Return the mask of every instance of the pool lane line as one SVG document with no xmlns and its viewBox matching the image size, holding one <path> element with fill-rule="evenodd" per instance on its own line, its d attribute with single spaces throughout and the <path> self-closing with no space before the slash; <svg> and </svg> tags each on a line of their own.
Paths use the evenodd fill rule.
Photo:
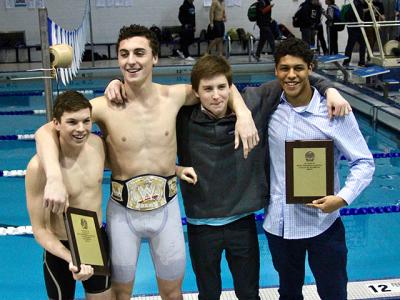
<svg viewBox="0 0 400 300">
<path fill-rule="evenodd" d="M 34 135 L 33 133 L 31 134 L 26 134 L 8 135 L 0 135 L 0 141 L 21 140 L 19 141 L 34 141 Z M 100 136 L 102 135 L 101 131 L 93 131 L 92 133 Z"/>
<path fill-rule="evenodd" d="M 46 110 L 44 109 L 38 109 L 36 110 L 30 110 L 12 111 L 0 111 L 0 115 L 44 115 L 46 114 Z"/>
<path fill-rule="evenodd" d="M 0 177 L 21 177 L 25 176 L 26 172 L 26 170 L 0 170 Z M 396 152 L 394 153 L 377 153 L 373 154 L 373 158 L 375 159 L 392 158 L 400 158 L 400 153 Z M 28 138 L 28 136 L 34 136 L 34 134 L 30 134 L 28 135 L 22 135 L 21 139 Z M 340 160 L 346 160 L 346 158 L 342 156 Z M 110 170 L 105 170 L 106 173 Z"/>
<path fill-rule="evenodd" d="M 370 207 L 350 208 L 344 208 L 340 209 L 340 215 L 344 217 L 348 216 L 361 215 L 385 214 L 390 213 L 400 213 L 400 205 L 389 205 L 387 206 L 374 206 Z M 19 226 L 8 224 L 0 224 L 0 236 L 10 235 L 32 235 L 32 226 Z M 255 220 L 258 222 L 262 222 L 264 219 L 264 214 L 260 213 L 255 215 Z M 187 220 L 185 217 L 181 217 L 182 225 L 187 225 Z M 106 222 L 103 222 L 103 226 L 106 227 Z"/>
<path fill-rule="evenodd" d="M 0 92 L 0 97 L 6 97 L 25 96 L 44 96 L 44 94 L 43 90 L 34 91 L 32 90 L 30 91 L 14 91 L 10 92 L 6 91 Z M 103 88 L 101 89 L 94 89 L 80 90 L 76 90 L 76 91 L 86 95 L 87 94 L 104 94 L 105 89 Z M 60 89 L 59 92 L 55 91 L 53 93 L 54 96 L 56 96 L 60 93 L 64 92 L 68 89 Z"/>
</svg>

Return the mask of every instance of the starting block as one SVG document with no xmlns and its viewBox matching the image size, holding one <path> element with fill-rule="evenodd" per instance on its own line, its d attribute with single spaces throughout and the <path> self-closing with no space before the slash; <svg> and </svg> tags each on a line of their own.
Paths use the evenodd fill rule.
<svg viewBox="0 0 400 300">
<path fill-rule="evenodd" d="M 352 72 L 353 74 L 363 78 L 366 78 L 383 74 L 388 73 L 391 71 L 381 66 L 374 65 L 372 66 L 367 67 L 363 68 L 360 68 Z"/>
<path fill-rule="evenodd" d="M 349 74 L 347 70 L 345 69 L 341 63 L 342 62 L 346 59 L 348 58 L 348 57 L 342 54 L 337 54 L 335 55 L 329 55 L 319 56 L 316 58 L 318 62 L 325 63 L 333 63 L 343 74 L 343 81 L 346 82 L 347 82 L 349 78 Z"/>
<path fill-rule="evenodd" d="M 367 78 L 377 76 L 383 74 L 389 73 L 391 71 L 381 66 L 374 65 L 369 67 L 364 68 L 360 68 L 352 72 L 353 74 L 363 78 Z M 393 85 L 397 85 L 400 84 L 400 81 L 397 79 L 393 79 L 389 78 L 383 79 L 376 77 L 376 85 L 381 87 L 383 91 L 383 96 L 388 99 L 388 92 L 389 86 Z"/>
<path fill-rule="evenodd" d="M 318 56 L 317 59 L 319 62 L 324 63 L 332 63 L 342 61 L 348 58 L 347 56 L 341 54 L 337 54 L 335 55 L 330 55 Z"/>
</svg>

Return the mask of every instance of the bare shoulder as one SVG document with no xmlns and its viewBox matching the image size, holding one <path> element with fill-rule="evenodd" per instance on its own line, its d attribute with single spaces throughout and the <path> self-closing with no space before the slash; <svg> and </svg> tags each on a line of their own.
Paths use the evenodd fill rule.
<svg viewBox="0 0 400 300">
<path fill-rule="evenodd" d="M 41 166 L 40 160 L 38 156 L 39 155 L 34 155 L 29 162 L 27 166 L 27 174 L 37 174 L 41 171 L 43 171 L 42 164 Z"/>
<path fill-rule="evenodd" d="M 92 118 L 94 122 L 96 122 L 103 119 L 106 114 L 107 106 L 107 100 L 105 96 L 99 96 L 101 97 L 97 97 L 90 100 L 90 102 L 92 106 Z"/>
<path fill-rule="evenodd" d="M 192 86 L 188 84 L 176 84 L 174 85 L 164 85 L 165 89 L 165 95 L 168 95 L 169 100 L 177 105 L 179 110 L 183 105 L 192 105 L 198 103 L 198 99 L 196 98 L 195 94 L 192 89 Z"/>
<path fill-rule="evenodd" d="M 95 98 L 94 98 L 90 100 L 90 102 L 92 105 L 93 106 L 98 106 L 105 105 L 107 102 L 107 100 L 105 96 L 100 96 Z"/>
<path fill-rule="evenodd" d="M 91 146 L 94 150 L 99 151 L 103 153 L 105 152 L 105 145 L 103 139 L 99 136 L 95 134 L 91 134 L 89 137 L 87 142 L 89 146 Z"/>
<path fill-rule="evenodd" d="M 34 155 L 30 161 L 27 166 L 26 173 L 25 177 L 26 189 L 31 191 L 39 191 L 44 188 L 46 180 L 45 177 L 45 173 L 42 165 L 38 156 Z"/>
<path fill-rule="evenodd" d="M 190 97 L 192 92 L 191 85 L 183 84 L 166 85 L 156 84 L 157 89 L 161 97 L 166 98 L 169 102 L 170 106 L 175 104 L 179 108 L 185 104 Z"/>
</svg>

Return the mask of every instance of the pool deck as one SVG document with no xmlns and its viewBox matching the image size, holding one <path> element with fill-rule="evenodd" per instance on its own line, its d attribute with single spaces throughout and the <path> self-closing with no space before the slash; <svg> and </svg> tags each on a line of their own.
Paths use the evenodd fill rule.
<svg viewBox="0 0 400 300">
<path fill-rule="evenodd" d="M 349 282 L 348 287 L 348 300 L 379 299 L 400 299 L 400 279 L 388 279 L 386 280 L 360 281 L 358 282 Z M 279 298 L 278 290 L 277 286 L 272 288 L 262 288 L 259 293 L 261 300 L 275 300 Z M 315 285 L 305 285 L 303 288 L 303 295 L 305 300 L 320 300 Z M 222 300 L 238 300 L 233 290 L 224 290 L 220 298 Z M 139 296 L 131 298 L 131 300 L 160 300 L 161 296 Z M 198 293 L 186 293 L 182 296 L 184 300 L 197 300 Z"/>
</svg>

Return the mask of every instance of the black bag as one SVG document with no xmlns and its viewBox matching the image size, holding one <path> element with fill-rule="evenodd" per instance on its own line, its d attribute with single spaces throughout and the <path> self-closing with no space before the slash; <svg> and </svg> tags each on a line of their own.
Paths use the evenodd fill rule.
<svg viewBox="0 0 400 300">
<path fill-rule="evenodd" d="M 333 21 L 334 23 L 341 22 L 345 22 L 341 17 L 341 13 L 340 9 L 336 6 L 334 6 L 334 17 Z M 339 25 L 334 25 L 336 30 L 339 31 L 343 31 L 345 27 L 345 25 L 343 24 Z"/>
<path fill-rule="evenodd" d="M 252 3 L 249 7 L 247 12 L 248 20 L 251 22 L 256 22 L 257 18 L 257 2 L 253 2 L 255 3 Z"/>
<path fill-rule="evenodd" d="M 160 44 L 162 39 L 161 29 L 158 27 L 154 25 L 149 28 L 155 35 L 156 35 L 157 39 L 159 42 Z"/>
<path fill-rule="evenodd" d="M 293 17 L 292 23 L 293 27 L 297 28 L 302 27 L 307 27 L 308 23 L 309 23 L 307 20 L 308 17 L 305 8 L 306 4 L 304 1 L 301 5 L 300 3 L 299 9 L 298 9 Z"/>
</svg>

